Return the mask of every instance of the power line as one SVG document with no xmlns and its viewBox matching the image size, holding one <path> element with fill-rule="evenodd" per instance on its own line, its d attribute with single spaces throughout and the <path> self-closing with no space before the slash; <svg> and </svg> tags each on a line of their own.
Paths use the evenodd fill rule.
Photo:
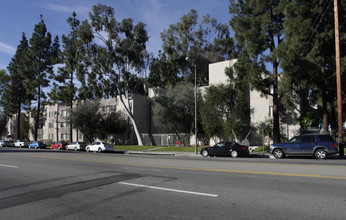
<svg viewBox="0 0 346 220">
<path fill-rule="evenodd" d="M 333 0 L 330 0 L 328 6 L 326 7 L 328 1 L 325 2 L 323 6 L 322 10 L 316 18 L 314 22 L 309 31 L 304 39 L 304 40 L 299 50 L 299 54 L 305 51 L 306 48 L 310 42 L 314 32 L 315 32 L 319 24 L 320 23 L 316 21 L 320 21 L 325 15 Z M 305 44 L 305 42 L 307 38 L 309 38 L 307 42 Z M 303 46 L 305 47 L 303 48 L 305 49 L 301 50 Z M 316 23 L 317 23 L 315 28 L 314 27 Z M 309 36 L 310 34 L 310 38 Z"/>
</svg>

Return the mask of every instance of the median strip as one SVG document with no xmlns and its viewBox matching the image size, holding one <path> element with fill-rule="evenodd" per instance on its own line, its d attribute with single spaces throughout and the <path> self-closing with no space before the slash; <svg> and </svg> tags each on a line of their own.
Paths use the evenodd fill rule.
<svg viewBox="0 0 346 220">
<path fill-rule="evenodd" d="M 168 188 L 159 187 L 144 185 L 131 183 L 125 182 L 117 182 L 120 184 L 126 185 L 139 187 L 153 189 L 165 191 L 169 191 L 173 192 L 189 194 L 205 196 L 213 197 L 217 197 L 219 195 L 214 194 L 210 194 L 197 192 L 181 190 L 174 189 Z"/>
</svg>

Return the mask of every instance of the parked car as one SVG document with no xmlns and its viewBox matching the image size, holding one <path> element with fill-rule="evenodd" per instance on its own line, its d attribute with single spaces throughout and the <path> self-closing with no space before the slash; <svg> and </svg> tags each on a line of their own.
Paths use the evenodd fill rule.
<svg viewBox="0 0 346 220">
<path fill-rule="evenodd" d="M 72 142 L 72 143 L 66 146 L 66 150 L 76 150 L 74 151 L 81 150 L 85 150 L 86 144 L 82 142 Z"/>
<path fill-rule="evenodd" d="M 17 147 L 21 148 L 24 147 L 28 147 L 29 144 L 30 143 L 24 140 L 17 140 L 14 142 L 14 146 Z"/>
<path fill-rule="evenodd" d="M 44 142 L 38 141 L 33 141 L 35 142 L 31 142 L 28 147 L 31 148 L 36 148 L 34 149 L 41 148 L 46 148 L 46 144 L 42 143 Z"/>
<path fill-rule="evenodd" d="M 10 141 L 0 140 L 0 147 L 12 147 L 13 145 Z"/>
<path fill-rule="evenodd" d="M 229 156 L 233 157 L 244 156 L 248 156 L 249 154 L 249 150 L 247 146 L 238 144 L 238 143 L 232 141 L 229 141 L 225 142 L 220 142 L 214 145 L 214 146 L 203 148 L 200 153 L 201 153 L 201 155 L 205 157 L 212 156 Z"/>
<path fill-rule="evenodd" d="M 330 135 L 315 134 L 306 135 L 298 136 L 292 138 L 286 143 L 272 144 L 269 149 L 269 153 L 273 155 L 276 158 L 282 158 L 286 156 L 313 156 L 318 159 L 325 159 L 329 155 L 338 153 L 337 143 L 335 141 Z"/>
<path fill-rule="evenodd" d="M 51 145 L 50 149 L 58 149 L 59 150 L 66 149 L 67 143 L 63 142 L 56 142 L 52 144 Z"/>
<path fill-rule="evenodd" d="M 105 151 L 113 151 L 114 149 L 112 145 L 102 142 L 95 142 L 90 145 L 86 146 L 85 150 L 88 152 L 91 151 L 96 151 L 100 153 L 100 152 Z"/>
</svg>

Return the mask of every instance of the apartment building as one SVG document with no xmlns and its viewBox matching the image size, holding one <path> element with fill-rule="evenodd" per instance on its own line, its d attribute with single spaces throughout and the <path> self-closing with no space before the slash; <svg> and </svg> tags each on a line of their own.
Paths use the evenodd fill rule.
<svg viewBox="0 0 346 220">
<path fill-rule="evenodd" d="M 260 123 L 273 118 L 273 98 L 269 95 L 265 96 L 259 91 L 250 89 L 250 84 L 245 93 L 249 105 L 252 110 L 251 119 L 251 126 L 254 128 L 248 137 L 248 145 L 254 145 L 261 144 L 262 140 L 261 135 L 256 131 L 255 127 L 258 127 Z M 280 112 L 280 129 L 283 136 L 290 138 L 298 134 L 300 130 L 299 119 L 299 113 L 296 108 L 292 110 L 287 110 L 284 112 Z M 226 68 L 231 68 L 235 64 L 237 59 L 231 60 L 215 63 L 209 65 L 209 85 L 214 85 L 222 83 L 230 83 L 228 77 L 225 73 Z M 298 106 L 300 105 L 299 100 L 296 100 L 295 104 Z M 266 138 L 265 142 L 270 142 L 270 139 Z"/>
<path fill-rule="evenodd" d="M 70 112 L 70 106 L 65 106 L 61 104 L 56 104 L 54 105 L 48 105 L 43 107 L 43 113 L 39 123 L 38 136 L 38 140 L 45 140 L 54 142 L 57 141 L 70 141 L 72 136 L 72 141 L 87 141 L 81 132 L 73 128 L 71 135 L 70 129 L 71 125 L 68 121 L 68 116 Z M 132 113 L 134 115 L 137 126 L 140 133 L 148 133 L 149 128 L 148 113 L 148 100 L 145 96 L 136 94 L 129 94 L 128 97 L 124 96 L 122 97 L 126 106 Z M 100 104 L 100 111 L 104 114 L 115 112 L 117 112 L 121 114 L 127 122 L 128 126 L 127 132 L 121 138 L 124 144 L 136 144 L 137 140 L 133 130 L 133 126 L 123 104 L 118 96 L 117 98 L 103 99 L 99 100 Z M 16 117 L 14 117 L 8 121 L 7 130 L 3 137 L 14 140 L 18 138 L 15 127 L 16 125 Z M 31 128 L 27 138 L 30 140 L 34 140 L 33 128 Z M 35 119 L 29 113 L 29 122 L 32 127 Z M 83 104 L 79 101 L 75 101 L 74 105 Z M 106 141 L 110 141 L 114 137 L 108 137 Z"/>
</svg>

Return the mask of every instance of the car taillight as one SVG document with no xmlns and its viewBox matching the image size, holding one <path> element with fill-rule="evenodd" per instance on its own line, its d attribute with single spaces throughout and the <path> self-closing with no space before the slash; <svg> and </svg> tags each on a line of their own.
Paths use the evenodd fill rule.
<svg viewBox="0 0 346 220">
<path fill-rule="evenodd" d="M 243 150 L 246 150 L 246 147 L 242 147 Z"/>
<path fill-rule="evenodd" d="M 337 143 L 333 143 L 333 148 L 337 148 Z"/>
</svg>

